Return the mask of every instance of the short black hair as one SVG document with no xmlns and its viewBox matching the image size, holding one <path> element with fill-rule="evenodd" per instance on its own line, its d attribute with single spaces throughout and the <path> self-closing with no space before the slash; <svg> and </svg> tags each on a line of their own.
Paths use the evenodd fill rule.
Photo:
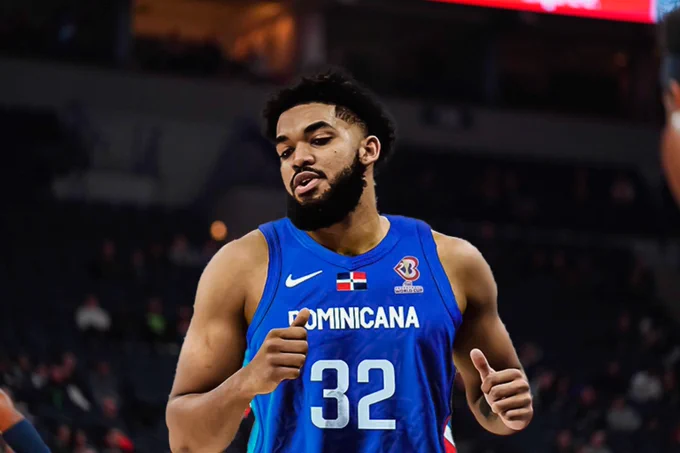
<svg viewBox="0 0 680 453">
<path fill-rule="evenodd" d="M 274 142 L 276 136 L 276 131 L 279 118 L 285 112 L 298 105 L 317 103 L 336 106 L 336 116 L 350 123 L 359 123 L 365 130 L 368 135 L 375 135 L 381 141 L 381 151 L 377 166 L 383 166 L 392 155 L 396 138 L 396 130 L 394 122 L 387 111 L 369 90 L 345 73 L 337 69 L 333 69 L 308 77 L 304 77 L 294 86 L 281 90 L 268 101 L 263 112 L 265 123 L 265 136 Z"/>
</svg>

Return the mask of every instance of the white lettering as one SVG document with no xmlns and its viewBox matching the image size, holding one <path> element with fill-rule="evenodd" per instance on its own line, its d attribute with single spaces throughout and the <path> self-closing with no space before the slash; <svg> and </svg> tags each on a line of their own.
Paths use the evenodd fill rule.
<svg viewBox="0 0 680 453">
<path fill-rule="evenodd" d="M 355 326 L 354 309 L 350 307 L 349 311 L 343 307 L 339 309 L 340 313 L 340 328 L 343 329 L 349 328 L 352 329 L 356 328 Z"/>
<path fill-rule="evenodd" d="M 415 309 L 412 305 L 408 310 L 406 323 L 404 328 L 408 328 L 412 325 L 417 328 L 420 328 L 419 320 Z"/>
<path fill-rule="evenodd" d="M 317 328 L 317 316 L 315 311 L 314 310 L 310 310 L 310 317 L 305 327 L 309 330 L 312 330 Z"/>
<path fill-rule="evenodd" d="M 288 311 L 288 323 L 289 327 L 293 322 L 299 313 L 299 311 L 298 310 Z"/>
<path fill-rule="evenodd" d="M 400 328 L 404 328 L 404 314 L 403 307 L 396 307 L 389 306 L 390 324 L 390 328 L 395 328 L 395 325 Z"/>
<path fill-rule="evenodd" d="M 361 314 L 361 327 L 367 329 L 372 328 L 374 322 L 371 318 L 370 322 L 366 321 L 366 314 L 371 314 L 369 315 L 373 316 L 374 312 L 370 307 L 365 307 L 360 310 Z"/>
<path fill-rule="evenodd" d="M 318 330 L 323 330 L 323 322 L 324 320 L 330 323 L 330 328 L 333 329 L 335 328 L 334 324 L 333 309 L 331 308 L 325 311 L 322 309 L 317 309 L 317 316 L 319 327 L 318 325 Z"/>
<path fill-rule="evenodd" d="M 375 329 L 380 327 L 387 328 L 391 326 L 388 323 L 384 308 L 382 307 L 378 307 L 377 312 L 375 323 Z"/>
<path fill-rule="evenodd" d="M 592 10 L 601 9 L 601 4 L 600 0 L 523 0 L 524 3 L 533 4 L 539 4 L 545 11 L 554 12 L 559 7 L 566 6 L 571 8 Z"/>
<path fill-rule="evenodd" d="M 378 306 L 375 310 L 370 307 L 330 307 L 325 309 L 319 308 L 310 310 L 310 317 L 305 327 L 309 330 L 322 330 L 327 329 L 334 330 L 357 329 L 391 329 L 420 328 L 420 321 L 415 307 L 391 306 Z M 299 313 L 299 310 L 290 310 L 288 314 L 288 325 L 292 324 Z"/>
</svg>

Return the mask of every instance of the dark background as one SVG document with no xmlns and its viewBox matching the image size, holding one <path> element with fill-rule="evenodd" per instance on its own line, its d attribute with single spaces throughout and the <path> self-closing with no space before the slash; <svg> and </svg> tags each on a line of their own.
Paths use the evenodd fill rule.
<svg viewBox="0 0 680 453">
<path fill-rule="evenodd" d="M 461 385 L 457 385 L 452 426 L 460 452 L 659 453 L 680 451 L 680 372 L 678 240 L 680 217 L 662 179 L 658 161 L 658 137 L 664 118 L 660 97 L 656 27 L 412 1 L 289 2 L 156 0 L 5 0 L 0 8 L 0 204 L 0 384 L 9 391 L 55 452 L 168 451 L 164 409 L 201 269 L 221 245 L 282 214 L 283 200 L 274 152 L 259 134 L 259 110 L 268 93 L 302 73 L 329 63 L 343 66 L 384 98 L 400 124 L 400 142 L 392 168 L 378 178 L 379 206 L 382 212 L 421 217 L 441 232 L 466 238 L 481 249 L 499 281 L 499 307 L 531 380 L 537 416 L 526 433 L 498 439 L 481 431 L 466 407 Z"/>
</svg>

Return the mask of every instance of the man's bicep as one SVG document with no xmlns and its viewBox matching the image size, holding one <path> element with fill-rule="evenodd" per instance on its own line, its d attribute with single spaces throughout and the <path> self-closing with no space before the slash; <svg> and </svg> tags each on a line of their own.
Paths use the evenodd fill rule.
<svg viewBox="0 0 680 453">
<path fill-rule="evenodd" d="M 237 279 L 231 279 L 220 264 L 224 257 L 216 256 L 206 269 L 198 286 L 193 316 L 180 354 L 171 396 L 176 396 L 193 393 L 202 393 L 212 390 L 241 368 L 246 344 L 246 327 L 243 312 L 244 291 Z"/>
<path fill-rule="evenodd" d="M 500 317 L 498 312 L 496 283 L 489 265 L 478 250 L 472 246 L 466 246 L 461 249 L 460 260 L 463 264 L 462 270 L 459 274 L 466 301 L 466 308 L 461 326 L 454 345 L 454 360 L 461 373 L 466 384 L 466 389 L 479 389 L 481 382 L 479 375 L 470 358 L 471 349 L 477 348 L 483 352 L 493 369 L 520 368 L 520 363 L 508 332 Z"/>
<path fill-rule="evenodd" d="M 209 320 L 205 322 L 197 322 L 195 318 L 187 333 L 179 359 L 172 391 L 172 396 L 176 396 L 193 393 L 202 393 L 212 390 L 241 368 L 246 343 L 244 329 L 240 326 L 234 324 L 216 320 Z"/>
</svg>

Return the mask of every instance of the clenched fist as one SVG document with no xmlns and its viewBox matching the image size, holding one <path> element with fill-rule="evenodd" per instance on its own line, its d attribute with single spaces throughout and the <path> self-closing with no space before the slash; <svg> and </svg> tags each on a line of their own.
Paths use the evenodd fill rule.
<svg viewBox="0 0 680 453">
<path fill-rule="evenodd" d="M 289 328 L 272 329 L 268 334 L 258 352 L 248 365 L 244 368 L 247 378 L 249 392 L 253 395 L 272 393 L 283 380 L 292 380 L 300 377 L 300 369 L 304 364 L 308 350 L 307 333 L 305 327 L 310 315 L 309 309 L 302 309 Z"/>
<path fill-rule="evenodd" d="M 478 349 L 473 349 L 470 354 L 471 359 L 481 378 L 482 382 L 481 389 L 491 409 L 508 428 L 517 431 L 524 429 L 529 423 L 533 416 L 532 398 L 528 381 L 523 372 L 518 369 L 509 369 L 497 371 L 491 368 L 483 352 Z"/>
</svg>

